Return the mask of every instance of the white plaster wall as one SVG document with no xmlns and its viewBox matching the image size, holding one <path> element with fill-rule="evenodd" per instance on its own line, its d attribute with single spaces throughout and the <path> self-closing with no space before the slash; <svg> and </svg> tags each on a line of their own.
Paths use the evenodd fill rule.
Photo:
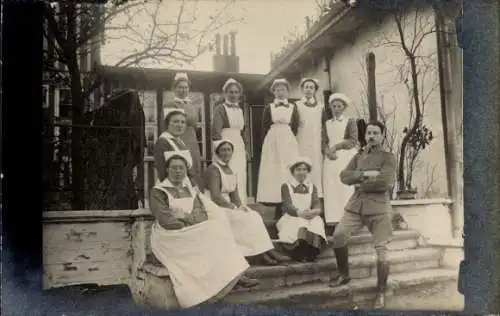
<svg viewBox="0 0 500 316">
<path fill-rule="evenodd" d="M 393 41 L 399 41 L 396 25 L 389 17 L 380 25 L 375 25 L 359 34 L 352 43 L 347 44 L 341 49 L 336 52 L 331 61 L 332 82 L 334 90 L 345 93 L 352 99 L 354 105 L 347 109 L 347 115 L 366 118 L 368 111 L 366 100 L 366 66 L 365 57 L 367 52 L 371 51 L 375 53 L 376 59 L 376 80 L 378 103 L 386 114 L 388 128 L 388 132 L 394 139 L 394 153 L 398 147 L 397 144 L 403 136 L 402 129 L 409 123 L 410 112 L 408 90 L 401 80 L 398 71 L 405 60 L 401 45 L 388 45 Z M 425 60 L 429 66 L 425 72 L 425 76 L 421 76 L 419 84 L 422 94 L 428 96 L 425 106 L 424 122 L 433 132 L 435 138 L 428 147 L 421 154 L 421 158 L 413 177 L 414 186 L 418 188 L 419 196 L 428 198 L 447 197 L 446 172 L 444 150 L 444 143 L 441 114 L 437 56 L 437 47 L 435 33 L 425 36 L 420 47 L 419 56 L 428 56 Z M 421 37 L 418 33 L 433 28 L 434 16 L 432 10 L 418 13 L 422 27 L 417 28 L 417 36 L 413 36 L 414 13 L 408 13 L 406 22 L 405 35 L 407 40 Z M 328 89 L 327 74 L 323 71 L 324 65 L 320 65 L 315 68 L 305 72 L 302 76 L 309 76 L 317 78 L 321 83 L 321 89 Z M 291 82 L 293 87 L 291 97 L 300 97 L 300 92 L 298 86 L 298 79 Z"/>
</svg>

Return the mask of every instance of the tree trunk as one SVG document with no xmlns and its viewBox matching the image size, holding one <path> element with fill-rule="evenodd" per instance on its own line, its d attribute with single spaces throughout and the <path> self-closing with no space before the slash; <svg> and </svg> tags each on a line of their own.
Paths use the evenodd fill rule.
<svg viewBox="0 0 500 316">
<path fill-rule="evenodd" d="M 416 62 L 415 57 L 407 53 L 407 57 L 410 63 L 411 76 L 412 80 L 412 93 L 415 106 L 415 119 L 412 125 L 408 131 L 403 138 L 400 149 L 400 158 L 399 162 L 397 179 L 398 185 L 398 191 L 404 191 L 406 182 L 404 172 L 404 160 L 407 148 L 408 143 L 410 138 L 415 132 L 421 123 L 422 117 L 420 106 L 419 92 L 418 83 L 418 75 Z M 410 173 L 410 166 L 406 166 Z"/>
<path fill-rule="evenodd" d="M 73 192 L 72 207 L 75 210 L 82 210 L 85 208 L 84 193 L 84 164 L 82 154 L 82 130 L 85 102 L 83 94 L 81 76 L 77 58 L 77 41 L 76 8 L 74 4 L 67 4 L 68 27 L 67 46 L 66 54 L 68 70 L 70 75 L 70 79 L 72 102 L 72 124 L 77 126 L 72 128 L 71 133 L 71 156 L 72 194 Z"/>
</svg>

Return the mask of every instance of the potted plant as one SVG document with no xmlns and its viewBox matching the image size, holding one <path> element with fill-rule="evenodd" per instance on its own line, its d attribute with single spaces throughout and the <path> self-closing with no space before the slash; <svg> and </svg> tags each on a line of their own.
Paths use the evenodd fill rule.
<svg viewBox="0 0 500 316">
<path fill-rule="evenodd" d="M 401 147 L 401 153 L 398 174 L 398 184 L 397 199 L 401 199 L 406 200 L 411 199 L 415 199 L 417 195 L 417 191 L 412 184 L 412 178 L 416 161 L 421 152 L 430 144 L 433 139 L 433 133 L 426 125 L 419 123 L 411 128 L 405 127 L 403 131 L 404 136 L 402 141 L 406 140 Z"/>
</svg>

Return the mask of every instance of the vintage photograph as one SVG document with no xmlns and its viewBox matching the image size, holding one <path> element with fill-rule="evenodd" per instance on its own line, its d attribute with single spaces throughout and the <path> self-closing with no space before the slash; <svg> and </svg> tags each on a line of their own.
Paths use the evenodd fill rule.
<svg viewBox="0 0 500 316">
<path fill-rule="evenodd" d="M 464 298 L 458 289 L 459 265 L 463 258 L 463 52 L 457 34 L 462 10 L 460 1 L 403 1 L 384 6 L 370 5 L 368 1 L 298 0 L 249 1 L 235 0 L 182 0 L 144 1 L 128 0 L 101 4 L 47 3 L 45 13 L 44 102 L 50 117 L 46 128 L 54 131 L 43 147 L 51 153 L 44 163 L 45 201 L 43 219 L 43 244 L 44 289 L 91 306 L 108 303 L 154 307 L 169 310 L 197 307 L 219 302 L 308 309 L 464 310 Z M 87 100 L 101 100 L 90 107 Z"/>
</svg>

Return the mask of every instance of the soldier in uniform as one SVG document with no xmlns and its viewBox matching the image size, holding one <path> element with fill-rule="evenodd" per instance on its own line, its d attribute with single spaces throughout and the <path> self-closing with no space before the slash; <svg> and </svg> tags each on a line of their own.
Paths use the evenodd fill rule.
<svg viewBox="0 0 500 316">
<path fill-rule="evenodd" d="M 349 283 L 348 255 L 346 246 L 351 235 L 366 225 L 373 237 L 377 258 L 377 293 L 373 308 L 385 308 L 385 296 L 389 270 L 387 254 L 387 246 L 392 235 L 390 194 L 395 179 L 396 159 L 393 154 L 382 149 L 383 135 L 386 127 L 381 123 L 376 121 L 368 123 L 365 134 L 367 145 L 355 155 L 340 174 L 341 181 L 345 184 L 355 186 L 355 191 L 345 207 L 345 211 L 341 220 L 334 232 L 332 244 L 336 254 L 339 277 L 331 283 L 331 287 Z"/>
</svg>

